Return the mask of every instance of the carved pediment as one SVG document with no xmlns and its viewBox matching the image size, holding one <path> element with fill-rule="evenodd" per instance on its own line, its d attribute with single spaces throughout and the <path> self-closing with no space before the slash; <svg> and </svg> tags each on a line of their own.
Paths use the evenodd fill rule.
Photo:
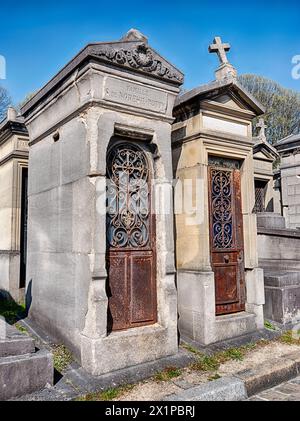
<svg viewBox="0 0 300 421">
<path fill-rule="evenodd" d="M 265 141 L 264 142 L 258 141 L 254 146 L 253 150 L 253 154 L 255 159 L 262 159 L 267 160 L 274 161 L 278 159 L 279 155 L 275 148 L 271 145 Z"/>
<path fill-rule="evenodd" d="M 32 98 L 22 107 L 22 114 L 25 115 L 46 96 L 55 89 L 68 77 L 77 69 L 91 61 L 95 61 L 103 63 L 110 67 L 115 66 L 128 72 L 130 71 L 153 77 L 165 82 L 171 83 L 177 87 L 183 83 L 184 74 L 162 57 L 148 45 L 147 37 L 142 34 L 137 30 L 131 29 L 120 41 L 110 42 L 105 42 L 89 44 L 83 49 L 55 76 Z"/>
<path fill-rule="evenodd" d="M 230 108 L 237 109 L 235 110 L 240 110 L 245 111 L 243 110 L 247 109 L 245 105 L 239 100 L 235 97 L 231 95 L 227 94 L 223 94 L 215 98 L 214 101 L 219 103 Z"/>
<path fill-rule="evenodd" d="M 156 77 L 165 79 L 165 80 L 179 84 L 183 84 L 183 74 L 181 73 L 160 56 L 145 43 L 141 43 L 139 44 L 130 42 L 132 43 L 125 43 L 103 44 L 94 45 L 90 51 L 91 54 L 105 61 L 113 64 L 149 74 Z"/>
</svg>

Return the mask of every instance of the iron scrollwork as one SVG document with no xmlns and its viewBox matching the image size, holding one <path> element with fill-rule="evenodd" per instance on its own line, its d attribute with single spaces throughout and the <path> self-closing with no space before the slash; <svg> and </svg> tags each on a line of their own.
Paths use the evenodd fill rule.
<svg viewBox="0 0 300 421">
<path fill-rule="evenodd" d="M 147 246 L 149 242 L 150 216 L 149 174 L 150 176 L 148 160 L 143 150 L 133 144 L 119 144 L 112 148 L 108 155 L 108 160 L 107 164 L 108 168 L 107 205 L 107 237 L 110 247 L 117 248 L 138 248 Z"/>
<path fill-rule="evenodd" d="M 232 188 L 231 171 L 212 169 L 211 172 L 211 187 L 212 215 L 213 237 L 213 249 L 228 249 L 233 247 L 233 229 Z"/>
</svg>

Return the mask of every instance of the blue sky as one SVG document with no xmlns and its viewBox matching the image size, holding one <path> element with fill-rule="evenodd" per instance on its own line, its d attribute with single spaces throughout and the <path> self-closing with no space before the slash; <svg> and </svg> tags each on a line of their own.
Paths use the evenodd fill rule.
<svg viewBox="0 0 300 421">
<path fill-rule="evenodd" d="M 218 62 L 215 54 L 208 54 L 208 46 L 215 36 L 221 36 L 223 41 L 231 43 L 232 48 L 228 58 L 240 73 L 256 73 L 273 79 L 285 86 L 300 91 L 300 79 L 294 80 L 291 75 L 292 65 L 291 60 L 294 55 L 300 55 L 300 0 L 233 1 L 205 0 L 192 1 L 174 0 L 159 1 L 79 0 L 43 1 L 20 1 L 16 0 L 12 3 L 1 1 L 0 54 L 6 57 L 7 65 L 7 79 L 0 83 L 8 89 L 15 103 L 21 101 L 25 96 L 41 87 L 58 71 L 88 42 L 118 40 L 128 29 L 135 27 L 148 36 L 150 45 L 185 73 L 185 88 L 189 89 L 212 80 Z"/>
</svg>

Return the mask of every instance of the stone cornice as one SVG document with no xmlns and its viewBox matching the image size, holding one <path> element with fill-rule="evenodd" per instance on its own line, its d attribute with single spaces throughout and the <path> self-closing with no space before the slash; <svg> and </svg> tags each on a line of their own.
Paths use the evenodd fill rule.
<svg viewBox="0 0 300 421">
<path fill-rule="evenodd" d="M 245 145 L 252 148 L 254 143 L 253 138 L 234 135 L 226 132 L 221 132 L 202 128 L 201 130 L 188 136 L 184 135 L 184 128 L 179 128 L 178 131 L 182 131 L 183 136 L 180 138 L 176 138 L 176 134 L 174 137 L 176 130 L 172 132 L 172 148 L 176 147 L 180 144 L 199 139 L 204 141 L 208 140 L 209 141 L 213 140 L 222 142 L 226 141 L 238 144 L 239 145 Z"/>
<path fill-rule="evenodd" d="M 142 111 L 131 109 L 123 105 L 118 104 L 114 104 L 112 109 L 112 105 L 103 100 L 92 100 L 88 101 L 68 115 L 57 122 L 55 124 L 35 138 L 30 139 L 29 143 L 29 147 L 39 142 L 45 137 L 50 135 L 53 133 L 66 123 L 70 121 L 79 114 L 83 112 L 89 108 L 95 106 L 100 107 L 106 109 L 138 116 L 150 116 L 154 120 L 156 120 L 171 123 L 175 119 L 159 115 L 153 112 L 141 110 Z"/>
<path fill-rule="evenodd" d="M 26 127 L 24 123 L 23 122 L 13 121 L 7 121 L 3 126 L 0 131 L 0 145 L 2 144 L 13 135 L 15 134 L 22 135 L 28 135 L 28 132 Z"/>
<path fill-rule="evenodd" d="M 4 165 L 4 164 L 12 159 L 28 159 L 29 153 L 29 151 L 13 151 L 0 160 L 0 166 Z"/>
</svg>

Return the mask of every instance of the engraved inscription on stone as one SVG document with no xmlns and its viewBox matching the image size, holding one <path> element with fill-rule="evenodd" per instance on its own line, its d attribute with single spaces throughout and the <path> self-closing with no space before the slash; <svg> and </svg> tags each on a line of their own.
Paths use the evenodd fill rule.
<svg viewBox="0 0 300 421">
<path fill-rule="evenodd" d="M 160 113 L 165 113 L 167 105 L 167 94 L 158 90 L 149 88 L 130 82 L 123 81 L 123 80 L 108 78 L 106 81 L 104 91 L 104 99 L 114 102 L 132 106 L 153 111 Z"/>
<path fill-rule="evenodd" d="M 28 141 L 23 140 L 19 140 L 18 143 L 18 149 L 28 149 Z"/>
</svg>

